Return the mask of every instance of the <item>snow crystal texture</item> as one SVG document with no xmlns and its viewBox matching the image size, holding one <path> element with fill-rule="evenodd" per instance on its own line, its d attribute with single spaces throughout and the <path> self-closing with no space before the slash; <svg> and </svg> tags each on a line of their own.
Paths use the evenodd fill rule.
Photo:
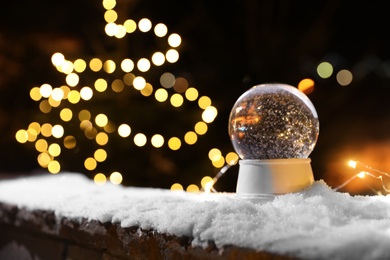
<svg viewBox="0 0 390 260">
<path fill-rule="evenodd" d="M 83 175 L 74 173 L 61 173 L 56 175 L 47 175 L 0 181 L 0 202 L 14 204 L 23 208 L 55 211 L 56 217 L 65 217 L 77 220 L 83 218 L 105 222 L 120 223 L 122 227 L 138 226 L 144 229 L 153 229 L 159 232 L 178 236 L 185 235 L 194 238 L 194 245 L 206 245 L 208 241 L 214 241 L 217 246 L 231 245 L 282 254 L 287 254 L 305 259 L 390 259 L 390 196 L 355 196 L 334 191 L 322 181 L 317 181 L 308 189 L 298 193 L 281 195 L 270 201 L 257 202 L 239 197 L 231 193 L 221 193 L 213 194 L 176 192 L 160 189 L 129 187 L 111 185 L 97 186 L 89 179 Z"/>
</svg>

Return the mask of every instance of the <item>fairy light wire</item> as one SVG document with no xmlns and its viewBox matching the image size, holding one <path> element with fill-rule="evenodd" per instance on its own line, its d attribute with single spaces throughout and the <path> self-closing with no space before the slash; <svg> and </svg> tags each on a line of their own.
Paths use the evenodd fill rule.
<svg viewBox="0 0 390 260">
<path fill-rule="evenodd" d="M 222 167 L 220 171 L 215 175 L 211 182 L 211 184 L 209 188 L 209 190 L 215 193 L 218 191 L 214 188 L 214 186 L 218 181 L 231 167 L 237 163 L 237 161 L 235 161 L 230 163 L 229 163 Z M 202 187 L 201 191 L 206 191 L 208 190 L 203 187 Z"/>
<path fill-rule="evenodd" d="M 361 171 L 357 173 L 340 185 L 333 189 L 334 191 L 338 191 L 339 190 L 348 184 L 353 180 L 357 178 L 363 178 L 366 176 L 368 176 L 381 181 L 382 189 L 388 193 L 390 193 L 390 189 L 386 188 L 386 187 L 383 180 L 383 176 L 389 177 L 390 179 L 390 174 L 386 172 L 376 169 L 370 166 L 358 161 L 350 160 L 347 164 L 352 168 L 356 169 L 357 166 L 359 166 L 366 170 L 365 171 Z M 381 192 L 374 189 L 369 185 L 365 183 L 371 190 L 377 194 L 380 194 Z M 376 175 L 371 172 L 374 172 L 380 175 Z"/>
</svg>

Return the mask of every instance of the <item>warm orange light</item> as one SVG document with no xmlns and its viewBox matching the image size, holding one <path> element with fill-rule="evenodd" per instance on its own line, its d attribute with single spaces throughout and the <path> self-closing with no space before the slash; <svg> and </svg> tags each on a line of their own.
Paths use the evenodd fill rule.
<svg viewBox="0 0 390 260">
<path fill-rule="evenodd" d="M 307 94 L 311 94 L 309 93 L 313 92 L 315 83 L 314 82 L 313 80 L 309 78 L 304 78 L 306 79 L 301 80 L 298 85 L 298 89 L 304 93 Z"/>
<path fill-rule="evenodd" d="M 359 173 L 358 172 L 357 176 L 362 179 L 365 177 L 366 173 L 366 172 L 363 171 Z"/>
<path fill-rule="evenodd" d="M 348 162 L 348 166 L 350 166 L 350 167 L 355 169 L 357 164 L 357 162 L 353 160 L 349 160 Z"/>
</svg>

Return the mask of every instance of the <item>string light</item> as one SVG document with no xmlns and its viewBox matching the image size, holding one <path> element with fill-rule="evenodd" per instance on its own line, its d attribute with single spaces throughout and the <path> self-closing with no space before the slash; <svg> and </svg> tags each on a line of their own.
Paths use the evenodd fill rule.
<svg viewBox="0 0 390 260">
<path fill-rule="evenodd" d="M 196 184 L 192 184 L 187 187 L 186 192 L 197 192 L 202 191 L 206 193 L 210 193 L 211 192 L 215 193 L 218 191 L 213 187 L 218 181 L 226 172 L 229 169 L 233 166 L 237 164 L 239 159 L 238 155 L 234 152 L 228 152 L 224 159 L 221 151 L 217 148 L 213 148 L 209 150 L 208 156 L 214 167 L 221 168 L 216 175 L 212 178 L 209 176 L 204 176 L 201 180 L 200 184 L 202 185 L 200 190 Z M 179 190 L 183 190 L 183 186 L 178 183 L 174 183 L 169 190 L 174 191 Z M 222 160 L 224 165 L 226 160 L 226 165 L 216 166 L 214 162 L 218 162 Z"/>
<path fill-rule="evenodd" d="M 337 191 L 344 187 L 352 181 L 357 178 L 363 179 L 367 176 L 368 176 L 375 179 L 380 180 L 382 187 L 385 192 L 390 193 L 390 189 L 387 188 L 384 182 L 383 176 L 384 177 L 389 177 L 390 179 L 390 174 L 377 169 L 375 169 L 370 166 L 360 162 L 359 161 L 349 160 L 347 163 L 348 166 L 358 171 L 357 172 L 357 173 L 341 184 L 335 188 L 333 190 Z M 381 193 L 380 191 L 374 189 L 370 186 L 367 186 L 372 190 L 378 195 L 382 194 Z"/>
</svg>

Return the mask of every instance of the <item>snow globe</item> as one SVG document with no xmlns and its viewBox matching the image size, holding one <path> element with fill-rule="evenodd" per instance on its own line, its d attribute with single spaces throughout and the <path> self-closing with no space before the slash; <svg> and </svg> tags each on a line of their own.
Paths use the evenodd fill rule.
<svg viewBox="0 0 390 260">
<path fill-rule="evenodd" d="M 236 194 L 240 195 L 272 197 L 275 195 L 296 192 L 309 187 L 314 181 L 311 165 L 311 161 L 308 157 L 314 148 L 319 134 L 319 122 L 317 113 L 313 104 L 305 94 L 296 88 L 287 84 L 273 83 L 271 84 L 262 84 L 254 86 L 241 95 L 235 103 L 230 114 L 228 131 L 233 146 L 240 158 Z"/>
</svg>

